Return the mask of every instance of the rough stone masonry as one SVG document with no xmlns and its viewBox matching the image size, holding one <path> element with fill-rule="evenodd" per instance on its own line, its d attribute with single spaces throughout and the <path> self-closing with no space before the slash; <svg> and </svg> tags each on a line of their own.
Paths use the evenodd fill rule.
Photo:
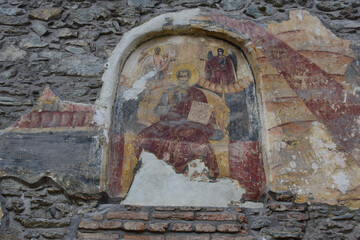
<svg viewBox="0 0 360 240">
<path fill-rule="evenodd" d="M 355 90 L 360 86 L 360 23 L 360 4 L 357 0 L 341 1 L 275 0 L 247 1 L 220 0 L 208 1 L 167 1 L 145 0 L 111 1 L 42 1 L 0 0 L 0 130 L 10 127 L 22 116 L 29 114 L 33 116 L 32 110 L 46 86 L 50 85 L 53 92 L 62 99 L 45 98 L 39 112 L 54 111 L 46 107 L 57 107 L 56 111 L 68 112 L 75 107 L 66 101 L 88 104 L 92 104 L 98 99 L 102 85 L 101 77 L 106 69 L 108 58 L 125 33 L 161 14 L 195 8 L 205 11 L 219 13 L 229 18 L 250 20 L 262 26 L 275 24 L 289 19 L 290 10 L 303 9 L 318 17 L 323 25 L 339 38 L 352 41 L 351 47 L 355 60 L 346 68 L 345 75 Z M 68 178 L 58 175 L 55 181 L 45 174 L 39 179 L 23 179 L 11 176 L 0 177 L 2 215 L 0 233 L 2 239 L 243 239 L 360 239 L 360 213 L 358 209 L 351 210 L 341 205 L 341 201 L 334 204 L 315 204 L 297 203 L 295 193 L 266 191 L 258 201 L 264 204 L 262 208 L 242 208 L 235 203 L 226 208 L 205 207 L 161 207 L 120 205 L 118 200 L 109 198 L 105 192 L 96 193 L 98 180 L 95 176 L 99 163 L 96 158 L 100 151 L 92 151 L 89 163 L 82 154 L 89 151 L 89 146 L 98 145 L 95 127 L 91 134 L 76 133 L 52 134 L 53 145 L 70 144 L 77 146 L 79 156 L 74 164 L 79 168 L 72 168 Z M 31 139 L 11 133 L 1 140 L 2 144 L 12 151 L 1 151 L 0 160 L 4 169 L 9 168 L 20 175 L 28 173 L 27 169 L 34 169 L 33 162 L 39 159 L 48 165 L 54 152 L 43 155 L 36 155 L 42 148 L 51 148 L 51 142 L 42 141 L 42 145 L 35 146 L 23 152 L 36 152 L 35 156 L 21 155 L 28 160 L 26 167 L 17 166 L 16 162 L 8 166 L 4 159 L 12 154 L 22 154 L 20 145 L 15 147 L 20 151 L 13 151 L 12 139 L 20 139 L 26 146 Z M 95 114 L 92 108 L 84 106 L 81 110 L 81 124 L 72 117 L 71 127 L 93 127 L 90 122 L 86 122 L 86 114 Z M 65 160 L 60 168 L 65 176 L 68 171 L 66 161 L 73 153 L 59 151 L 54 151 Z M 83 165 L 90 171 L 78 175 L 89 176 L 81 181 L 75 177 Z M 72 188 L 74 182 L 84 182 L 84 193 Z M 289 147 L 297 144 L 296 140 L 288 140 Z M 52 162 L 47 168 L 57 168 L 57 163 Z M 47 104 L 48 99 L 56 99 L 55 104 Z M 59 122 L 64 121 L 65 113 Z"/>
</svg>

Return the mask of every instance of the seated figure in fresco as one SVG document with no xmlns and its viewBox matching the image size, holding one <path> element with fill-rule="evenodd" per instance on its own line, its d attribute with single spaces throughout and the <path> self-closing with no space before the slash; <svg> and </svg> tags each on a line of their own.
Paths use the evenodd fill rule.
<svg viewBox="0 0 360 240">
<path fill-rule="evenodd" d="M 191 71 L 184 69 L 180 69 L 176 74 L 178 86 L 168 89 L 163 93 L 154 112 L 159 116 L 160 120 L 142 131 L 137 138 L 135 146 L 135 152 L 138 159 L 143 149 L 152 153 L 159 159 L 162 159 L 172 165 L 177 173 L 183 172 L 189 162 L 200 157 L 204 163 L 210 170 L 210 176 L 218 177 L 219 171 L 214 151 L 209 141 L 216 132 L 215 127 L 215 117 L 208 103 L 205 95 L 201 90 L 188 85 L 191 75 Z M 208 107 L 205 113 L 200 113 Z"/>
<path fill-rule="evenodd" d="M 208 59 L 205 66 L 205 79 L 213 83 L 225 85 L 233 84 L 235 82 L 236 78 L 236 54 L 232 53 L 228 56 L 224 56 L 224 49 L 222 48 L 218 48 L 217 51 L 218 55 L 214 57 L 212 51 L 209 51 L 208 55 Z"/>
</svg>

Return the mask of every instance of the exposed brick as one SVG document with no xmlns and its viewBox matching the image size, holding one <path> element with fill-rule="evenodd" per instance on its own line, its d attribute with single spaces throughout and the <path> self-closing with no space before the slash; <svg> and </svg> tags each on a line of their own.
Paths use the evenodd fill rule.
<svg viewBox="0 0 360 240">
<path fill-rule="evenodd" d="M 119 229 L 121 228 L 122 224 L 120 221 L 105 221 L 100 223 L 100 229 L 108 230 Z"/>
<path fill-rule="evenodd" d="M 179 213 L 171 212 L 162 212 L 158 213 L 156 212 L 154 213 L 153 213 L 152 217 L 156 219 L 163 219 L 180 220 L 193 220 L 194 218 L 194 213 L 192 212 L 183 212 Z"/>
<path fill-rule="evenodd" d="M 172 226 L 171 230 L 177 232 L 191 232 L 192 230 L 192 226 L 191 224 L 183 223 L 176 223 Z"/>
<path fill-rule="evenodd" d="M 227 221 L 236 220 L 236 215 L 231 213 L 198 213 L 197 218 L 197 220 L 206 221 Z"/>
<path fill-rule="evenodd" d="M 139 205 L 125 205 L 125 208 L 129 211 L 134 211 L 141 210 L 142 207 Z"/>
<path fill-rule="evenodd" d="M 77 239 L 88 239 L 105 240 L 116 240 L 120 239 L 119 235 L 118 234 L 102 233 L 86 233 L 78 232 L 77 237 Z"/>
<path fill-rule="evenodd" d="M 245 235 L 249 233 L 248 232 L 247 228 L 243 226 L 242 228 L 241 226 L 240 233 Z"/>
<path fill-rule="evenodd" d="M 245 211 L 241 208 L 236 208 L 235 211 L 239 213 L 241 213 Z"/>
<path fill-rule="evenodd" d="M 199 211 L 203 208 L 199 207 L 180 207 L 180 210 L 183 211 Z"/>
<path fill-rule="evenodd" d="M 78 228 L 81 229 L 95 230 L 99 229 L 99 223 L 95 221 L 81 221 Z"/>
<path fill-rule="evenodd" d="M 140 235 L 124 235 L 122 239 L 142 240 L 163 240 L 165 239 L 164 236 L 156 236 Z"/>
<path fill-rule="evenodd" d="M 221 232 L 225 232 L 232 233 L 239 232 L 239 227 L 235 224 L 221 224 L 217 226 L 217 231 Z"/>
<path fill-rule="evenodd" d="M 241 223 L 248 223 L 248 221 L 245 215 L 239 215 L 238 217 L 238 221 Z"/>
<path fill-rule="evenodd" d="M 254 240 L 254 238 L 253 237 L 243 236 L 212 236 L 212 240 Z"/>
<path fill-rule="evenodd" d="M 155 210 L 160 211 L 173 211 L 177 209 L 174 207 L 155 207 Z"/>
<path fill-rule="evenodd" d="M 212 212 L 220 212 L 224 210 L 223 208 L 217 208 L 211 207 L 213 208 L 204 208 L 205 211 Z"/>
<path fill-rule="evenodd" d="M 166 232 L 167 228 L 168 230 L 169 224 L 170 223 L 151 223 L 150 225 L 149 223 L 148 229 L 149 231 L 154 232 Z"/>
<path fill-rule="evenodd" d="M 123 225 L 123 229 L 127 231 L 144 231 L 146 230 L 146 226 L 145 223 L 141 222 L 127 222 Z"/>
<path fill-rule="evenodd" d="M 132 220 L 145 220 L 145 221 L 149 220 L 149 213 L 147 212 L 140 212 L 122 211 L 116 211 L 112 212 L 108 212 L 106 218 L 110 220 L 111 219 L 115 219 Z"/>
<path fill-rule="evenodd" d="M 102 221 L 104 219 L 104 215 L 102 214 L 98 214 L 100 215 L 96 215 L 92 217 L 92 220 L 97 221 Z"/>
<path fill-rule="evenodd" d="M 208 233 L 215 232 L 216 230 L 216 226 L 209 224 L 196 224 L 195 227 L 195 231 L 198 232 L 203 232 Z"/>
<path fill-rule="evenodd" d="M 309 219 L 308 215 L 303 213 L 288 213 L 287 216 L 287 218 L 292 219 L 294 219 L 298 221 L 305 221 Z"/>
<path fill-rule="evenodd" d="M 168 235 L 166 238 L 166 240 L 209 240 L 210 238 L 210 236 L 208 235 L 199 235 L 201 236 L 197 235 Z"/>
<path fill-rule="evenodd" d="M 281 194 L 276 196 L 276 201 L 283 201 L 288 202 L 292 201 L 293 197 L 291 195 L 285 194 Z"/>
</svg>

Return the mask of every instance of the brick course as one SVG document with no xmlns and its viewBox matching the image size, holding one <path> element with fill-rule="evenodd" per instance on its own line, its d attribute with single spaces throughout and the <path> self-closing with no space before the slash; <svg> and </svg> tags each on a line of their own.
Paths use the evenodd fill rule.
<svg viewBox="0 0 360 240">
<path fill-rule="evenodd" d="M 163 219 L 180 220 L 194 220 L 194 213 L 192 212 L 182 212 L 178 213 L 172 212 L 156 212 L 152 214 L 152 217 L 155 219 Z"/>
<path fill-rule="evenodd" d="M 100 223 L 100 229 L 108 230 L 121 229 L 122 223 L 119 221 L 105 221 Z"/>
<path fill-rule="evenodd" d="M 198 213 L 197 218 L 197 220 L 204 221 L 231 221 L 236 220 L 236 215 L 231 213 Z"/>
<path fill-rule="evenodd" d="M 123 228 L 124 230 L 129 231 L 144 231 L 146 230 L 146 226 L 145 223 L 141 222 L 126 222 L 125 224 L 124 222 Z"/>
<path fill-rule="evenodd" d="M 168 230 L 169 224 L 170 223 L 151 223 L 150 225 L 149 223 L 148 229 L 149 231 L 154 232 L 166 232 L 167 228 Z"/>
<path fill-rule="evenodd" d="M 216 226 L 209 224 L 196 224 L 195 227 L 195 231 L 197 232 L 201 232 L 208 233 L 215 232 L 216 230 Z"/>
<path fill-rule="evenodd" d="M 107 219 L 115 219 L 134 220 L 145 220 L 145 221 L 149 220 L 149 213 L 147 212 L 140 212 L 122 211 L 115 211 L 113 212 L 108 212 L 106 216 Z"/>
<path fill-rule="evenodd" d="M 152 236 L 136 235 L 124 235 L 122 239 L 126 239 L 139 240 L 163 240 L 166 238 L 163 236 Z"/>
<path fill-rule="evenodd" d="M 176 223 L 172 226 L 171 230 L 175 232 L 191 232 L 193 228 L 191 224 L 185 223 Z"/>
</svg>

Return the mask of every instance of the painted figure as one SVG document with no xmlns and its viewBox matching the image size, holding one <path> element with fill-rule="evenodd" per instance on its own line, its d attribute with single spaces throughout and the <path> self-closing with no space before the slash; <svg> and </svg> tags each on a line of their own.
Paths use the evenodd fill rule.
<svg viewBox="0 0 360 240">
<path fill-rule="evenodd" d="M 212 51 L 209 51 L 208 55 L 208 59 L 205 66 L 205 79 L 213 83 L 218 84 L 227 85 L 235 83 L 236 79 L 236 56 L 234 55 L 225 56 L 224 53 L 224 49 L 219 47 L 217 51 L 218 55 L 214 57 Z"/>
<path fill-rule="evenodd" d="M 216 177 L 219 173 L 216 157 L 213 149 L 209 142 L 209 140 L 215 132 L 215 117 L 212 111 L 208 113 L 208 121 L 204 122 L 198 121 L 190 116 L 195 112 L 190 109 L 199 104 L 204 106 L 208 105 L 206 97 L 202 91 L 189 85 L 189 80 L 191 76 L 191 71 L 184 69 L 180 69 L 176 74 L 178 86 L 168 89 L 163 93 L 157 106 L 154 112 L 159 116 L 160 120 L 142 131 L 137 137 L 135 151 L 138 159 L 143 149 L 155 154 L 157 158 L 165 160 L 174 167 L 177 173 L 183 172 L 188 162 L 200 157 L 211 172 L 210 175 Z M 205 119 L 202 115 L 198 119 Z"/>
<path fill-rule="evenodd" d="M 146 53 L 142 52 L 142 54 L 138 61 L 142 67 L 142 76 L 147 75 L 145 74 L 150 74 L 148 80 L 149 81 L 154 80 L 152 81 L 159 80 L 163 80 L 166 75 L 169 65 L 169 61 L 170 61 L 168 52 L 167 51 L 162 55 L 160 55 L 161 51 L 161 47 L 155 47 L 153 56 Z"/>
</svg>

